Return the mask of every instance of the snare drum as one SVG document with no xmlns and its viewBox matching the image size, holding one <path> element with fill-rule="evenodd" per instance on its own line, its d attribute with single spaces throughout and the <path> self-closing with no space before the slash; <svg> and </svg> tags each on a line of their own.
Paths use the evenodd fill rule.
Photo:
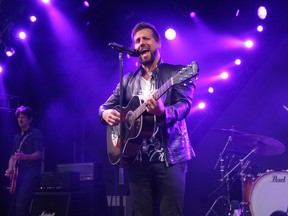
<svg viewBox="0 0 288 216">
<path fill-rule="evenodd" d="M 269 216 L 273 213 L 282 211 L 283 213 L 287 212 L 288 206 L 288 171 L 269 171 L 254 180 L 256 181 L 252 183 L 252 188 L 249 197 L 249 205 L 252 216 Z"/>
</svg>

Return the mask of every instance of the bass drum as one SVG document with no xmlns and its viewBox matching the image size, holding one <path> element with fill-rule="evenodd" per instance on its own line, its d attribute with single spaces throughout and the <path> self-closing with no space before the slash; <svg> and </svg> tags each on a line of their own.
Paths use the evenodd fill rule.
<svg viewBox="0 0 288 216">
<path fill-rule="evenodd" d="M 252 187 L 249 198 L 250 211 L 253 216 L 265 216 L 284 215 L 288 215 L 284 213 L 286 213 L 288 208 L 288 171 L 268 171 L 268 172 L 259 177 L 253 182 Z"/>
</svg>

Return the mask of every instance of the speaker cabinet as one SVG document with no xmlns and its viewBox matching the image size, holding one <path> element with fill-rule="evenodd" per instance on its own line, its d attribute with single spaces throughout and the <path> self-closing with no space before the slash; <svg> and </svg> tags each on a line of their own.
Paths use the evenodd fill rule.
<svg viewBox="0 0 288 216">
<path fill-rule="evenodd" d="M 85 193 L 79 192 L 36 192 L 34 196 L 34 198 L 32 202 L 30 212 L 31 212 L 31 216 L 50 215 L 69 216 L 80 216 L 87 215 L 86 212 L 86 198 Z"/>
<path fill-rule="evenodd" d="M 0 215 L 7 216 L 9 215 L 9 211 L 11 204 L 10 202 L 12 201 L 11 196 L 9 192 L 9 189 L 7 188 L 1 187 L 0 194 Z"/>
<path fill-rule="evenodd" d="M 80 181 L 80 190 L 85 192 L 87 197 L 87 212 L 86 216 L 110 216 L 108 213 L 108 207 L 106 195 L 106 186 L 104 182 L 86 181 Z"/>
</svg>

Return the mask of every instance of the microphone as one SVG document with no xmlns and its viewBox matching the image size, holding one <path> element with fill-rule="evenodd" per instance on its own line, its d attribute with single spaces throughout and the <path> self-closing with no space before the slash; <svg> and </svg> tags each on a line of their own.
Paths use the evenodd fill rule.
<svg viewBox="0 0 288 216">
<path fill-rule="evenodd" d="M 138 50 L 132 48 L 126 47 L 122 45 L 118 44 L 114 42 L 108 44 L 111 48 L 119 51 L 125 53 L 129 54 L 130 56 L 137 57 L 141 54 L 140 53 Z"/>
</svg>

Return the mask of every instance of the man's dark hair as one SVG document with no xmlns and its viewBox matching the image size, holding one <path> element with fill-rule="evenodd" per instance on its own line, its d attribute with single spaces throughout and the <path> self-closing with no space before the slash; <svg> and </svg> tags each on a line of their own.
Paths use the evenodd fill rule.
<svg viewBox="0 0 288 216">
<path fill-rule="evenodd" d="M 154 39 L 157 41 L 155 42 L 159 42 L 161 39 L 160 35 L 156 29 L 152 24 L 145 22 L 141 22 L 137 24 L 136 25 L 132 30 L 131 35 L 132 42 L 133 40 L 134 42 L 134 37 L 137 32 L 143 29 L 147 28 L 152 30 Z"/>
<path fill-rule="evenodd" d="M 26 116 L 30 119 L 33 117 L 33 112 L 32 108 L 31 108 L 27 106 L 21 106 L 17 108 L 15 114 L 17 118 L 20 114 L 22 114 Z"/>
</svg>

